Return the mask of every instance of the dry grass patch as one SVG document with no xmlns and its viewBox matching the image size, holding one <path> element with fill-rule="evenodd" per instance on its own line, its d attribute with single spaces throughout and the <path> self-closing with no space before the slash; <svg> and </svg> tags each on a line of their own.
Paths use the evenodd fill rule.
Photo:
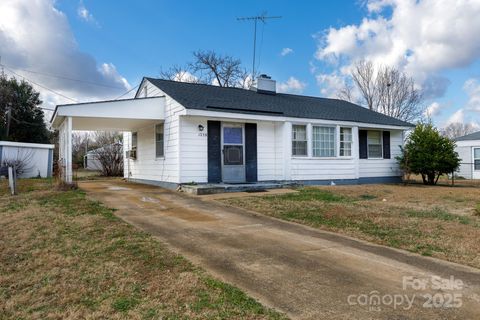
<svg viewBox="0 0 480 320">
<path fill-rule="evenodd" d="M 357 186 L 334 186 L 301 188 L 298 193 L 273 196 L 238 198 L 221 200 L 225 203 L 270 215 L 275 217 L 345 234 L 381 244 L 387 245 L 480 268 L 480 248 L 477 243 L 480 238 L 480 217 L 476 214 L 480 195 L 480 188 L 465 188 L 387 185 L 359 185 Z"/>
<path fill-rule="evenodd" d="M 5 182 L 0 181 L 0 309 L 2 319 L 43 318 L 61 318 L 72 319 L 85 318 L 177 319 L 280 319 L 284 316 L 266 308 L 236 288 L 212 278 L 181 257 L 171 252 L 147 234 L 137 230 L 115 217 L 113 211 L 96 202 L 87 200 L 82 192 L 77 190 L 57 192 L 49 180 L 21 180 L 20 185 L 20 195 L 15 197 L 8 196 Z"/>
</svg>

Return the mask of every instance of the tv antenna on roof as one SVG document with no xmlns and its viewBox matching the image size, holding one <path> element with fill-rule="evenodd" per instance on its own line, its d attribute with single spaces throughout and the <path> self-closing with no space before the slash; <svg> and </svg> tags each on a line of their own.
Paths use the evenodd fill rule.
<svg viewBox="0 0 480 320">
<path fill-rule="evenodd" d="M 256 76 L 255 75 L 255 70 L 256 50 L 256 44 L 257 26 L 257 22 L 260 21 L 264 23 L 265 24 L 267 19 L 279 19 L 283 17 L 279 16 L 267 16 L 267 12 L 265 12 L 261 14 L 262 15 L 247 17 L 240 17 L 236 19 L 239 21 L 254 21 L 254 29 L 253 50 L 253 56 L 252 73 L 252 77 Z"/>
</svg>

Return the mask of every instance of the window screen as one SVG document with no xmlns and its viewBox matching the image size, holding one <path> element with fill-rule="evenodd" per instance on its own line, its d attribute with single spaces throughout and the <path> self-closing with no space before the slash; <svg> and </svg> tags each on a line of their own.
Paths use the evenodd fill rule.
<svg viewBox="0 0 480 320">
<path fill-rule="evenodd" d="M 382 142 L 381 131 L 368 131 L 368 158 L 383 158 Z"/>
<path fill-rule="evenodd" d="M 352 129 L 350 128 L 340 128 L 340 156 L 351 156 L 352 154 Z"/>
<path fill-rule="evenodd" d="M 306 156 L 307 154 L 307 141 L 306 126 L 304 125 L 293 125 L 292 128 L 292 155 L 295 156 Z"/>
<path fill-rule="evenodd" d="M 474 148 L 474 170 L 476 171 L 480 171 L 480 148 Z"/>
<path fill-rule="evenodd" d="M 335 137 L 335 127 L 325 127 L 313 126 L 313 138 L 312 142 L 313 152 L 313 156 L 318 157 L 335 157 L 335 143 L 336 145 Z"/>
<path fill-rule="evenodd" d="M 223 138 L 224 140 L 224 144 L 243 144 L 242 129 L 241 127 L 224 127 L 224 134 Z"/>
<path fill-rule="evenodd" d="M 131 136 L 132 142 L 131 140 L 131 144 L 132 150 L 136 150 L 137 148 L 137 141 L 138 139 L 137 132 L 133 132 Z"/>
<path fill-rule="evenodd" d="M 159 124 L 155 125 L 155 141 L 156 155 L 157 159 L 159 157 L 163 157 L 164 155 L 164 125 L 162 124 Z"/>
</svg>

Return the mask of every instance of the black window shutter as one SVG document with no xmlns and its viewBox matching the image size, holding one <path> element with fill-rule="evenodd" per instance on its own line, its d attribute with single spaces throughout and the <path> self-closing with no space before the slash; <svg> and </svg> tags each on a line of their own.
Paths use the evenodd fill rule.
<svg viewBox="0 0 480 320">
<path fill-rule="evenodd" d="M 222 178 L 221 173 L 221 125 L 220 121 L 207 121 L 207 134 L 208 166 L 208 183 L 216 183 L 221 182 Z"/>
<path fill-rule="evenodd" d="M 367 159 L 368 157 L 368 148 L 367 144 L 368 144 L 367 130 L 359 130 L 359 158 L 362 159 Z"/>
<path fill-rule="evenodd" d="M 245 154 L 246 176 L 246 182 L 256 182 L 258 178 L 257 175 L 257 124 L 253 123 L 245 123 Z"/>
<path fill-rule="evenodd" d="M 383 158 L 386 159 L 390 159 L 391 157 L 391 150 L 390 135 L 390 131 L 383 131 Z"/>
</svg>

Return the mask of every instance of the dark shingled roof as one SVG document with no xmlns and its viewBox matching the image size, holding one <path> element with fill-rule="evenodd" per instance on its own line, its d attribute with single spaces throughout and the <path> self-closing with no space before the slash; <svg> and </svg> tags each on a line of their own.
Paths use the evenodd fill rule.
<svg viewBox="0 0 480 320">
<path fill-rule="evenodd" d="M 473 133 L 460 137 L 459 137 L 454 140 L 459 141 L 476 140 L 480 140 L 480 131 Z"/>
<path fill-rule="evenodd" d="M 370 110 L 360 106 L 343 100 L 304 96 L 280 93 L 274 94 L 257 93 L 256 91 L 238 88 L 228 88 L 209 85 L 180 82 L 150 78 L 145 78 L 174 99 L 188 109 L 195 109 L 209 111 L 226 112 L 288 117 L 333 120 L 396 126 L 413 126 L 412 124 Z"/>
</svg>

